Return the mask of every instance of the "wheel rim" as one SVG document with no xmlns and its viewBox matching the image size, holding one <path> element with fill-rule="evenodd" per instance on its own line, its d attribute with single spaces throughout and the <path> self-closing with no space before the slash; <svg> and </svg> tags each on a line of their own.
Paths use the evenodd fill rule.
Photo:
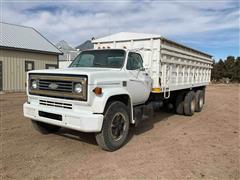
<svg viewBox="0 0 240 180">
<path fill-rule="evenodd" d="M 199 101 L 199 107 L 202 108 L 203 106 L 203 97 L 201 97 Z"/>
<path fill-rule="evenodd" d="M 191 112 L 194 112 L 195 110 L 195 102 L 194 98 L 191 102 Z"/>
<path fill-rule="evenodd" d="M 126 129 L 126 120 L 125 116 L 121 113 L 116 113 L 112 120 L 111 125 L 111 133 L 114 140 L 117 141 L 121 139 L 123 137 L 125 129 Z"/>
</svg>

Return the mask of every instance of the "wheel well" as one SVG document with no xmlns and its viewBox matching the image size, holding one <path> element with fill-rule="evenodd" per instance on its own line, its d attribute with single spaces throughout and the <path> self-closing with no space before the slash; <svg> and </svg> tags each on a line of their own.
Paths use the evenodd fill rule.
<svg viewBox="0 0 240 180">
<path fill-rule="evenodd" d="M 198 90 L 205 90 L 206 86 L 199 86 L 201 87 L 196 87 L 192 89 L 196 92 Z"/>
<path fill-rule="evenodd" d="M 127 107 L 129 111 L 128 112 L 130 119 L 130 124 L 132 121 L 132 110 L 131 101 L 129 95 L 125 94 L 121 94 L 123 95 L 116 95 L 109 97 L 106 103 L 104 113 L 105 113 L 110 103 L 114 101 L 119 101 L 125 104 Z"/>
<path fill-rule="evenodd" d="M 112 96 L 107 100 L 107 104 L 110 102 L 114 101 L 118 101 L 123 102 L 127 107 L 130 102 L 130 97 L 127 95 L 114 95 L 116 96 Z"/>
</svg>

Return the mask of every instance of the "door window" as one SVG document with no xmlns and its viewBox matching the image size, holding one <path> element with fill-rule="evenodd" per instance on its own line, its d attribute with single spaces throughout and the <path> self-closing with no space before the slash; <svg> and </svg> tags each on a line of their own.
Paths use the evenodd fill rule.
<svg viewBox="0 0 240 180">
<path fill-rule="evenodd" d="M 134 70 L 143 68 L 143 61 L 140 54 L 131 52 L 128 54 L 128 56 L 127 69 L 130 70 Z"/>
</svg>

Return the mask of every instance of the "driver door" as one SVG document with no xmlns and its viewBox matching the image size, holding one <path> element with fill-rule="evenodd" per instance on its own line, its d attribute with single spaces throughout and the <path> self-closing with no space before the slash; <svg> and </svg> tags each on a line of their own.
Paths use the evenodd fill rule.
<svg viewBox="0 0 240 180">
<path fill-rule="evenodd" d="M 138 53 L 133 52 L 129 52 L 128 55 L 127 64 L 126 68 L 128 73 L 129 80 L 128 82 L 127 89 L 130 94 L 132 98 L 132 101 L 134 105 L 140 104 L 146 102 L 149 97 L 151 91 L 152 81 L 150 77 L 146 72 L 143 67 L 143 61 L 141 55 Z"/>
</svg>

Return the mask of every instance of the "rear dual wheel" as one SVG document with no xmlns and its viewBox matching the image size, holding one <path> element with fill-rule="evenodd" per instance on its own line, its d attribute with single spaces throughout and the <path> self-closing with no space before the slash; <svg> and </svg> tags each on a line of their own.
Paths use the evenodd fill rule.
<svg viewBox="0 0 240 180">
<path fill-rule="evenodd" d="M 189 91 L 186 95 L 184 99 L 184 104 L 183 102 L 184 110 L 184 114 L 187 116 L 192 116 L 194 114 L 196 106 L 196 100 L 194 91 Z"/>
<path fill-rule="evenodd" d="M 177 114 L 182 115 L 184 114 L 184 96 L 185 98 L 184 93 L 181 92 L 177 95 L 176 100 L 175 107 L 176 109 L 175 110 Z"/>
<path fill-rule="evenodd" d="M 195 113 L 193 112 L 201 112 L 204 104 L 204 91 L 202 90 L 197 90 L 196 93 L 193 91 L 189 91 L 186 95 L 183 93 L 179 93 L 177 97 L 176 98 L 176 113 L 181 115 L 184 114 L 187 116 L 191 116 Z"/>
<path fill-rule="evenodd" d="M 202 90 L 198 90 L 195 94 L 196 100 L 195 111 L 197 112 L 201 112 L 203 107 L 204 101 L 204 92 Z"/>
</svg>

